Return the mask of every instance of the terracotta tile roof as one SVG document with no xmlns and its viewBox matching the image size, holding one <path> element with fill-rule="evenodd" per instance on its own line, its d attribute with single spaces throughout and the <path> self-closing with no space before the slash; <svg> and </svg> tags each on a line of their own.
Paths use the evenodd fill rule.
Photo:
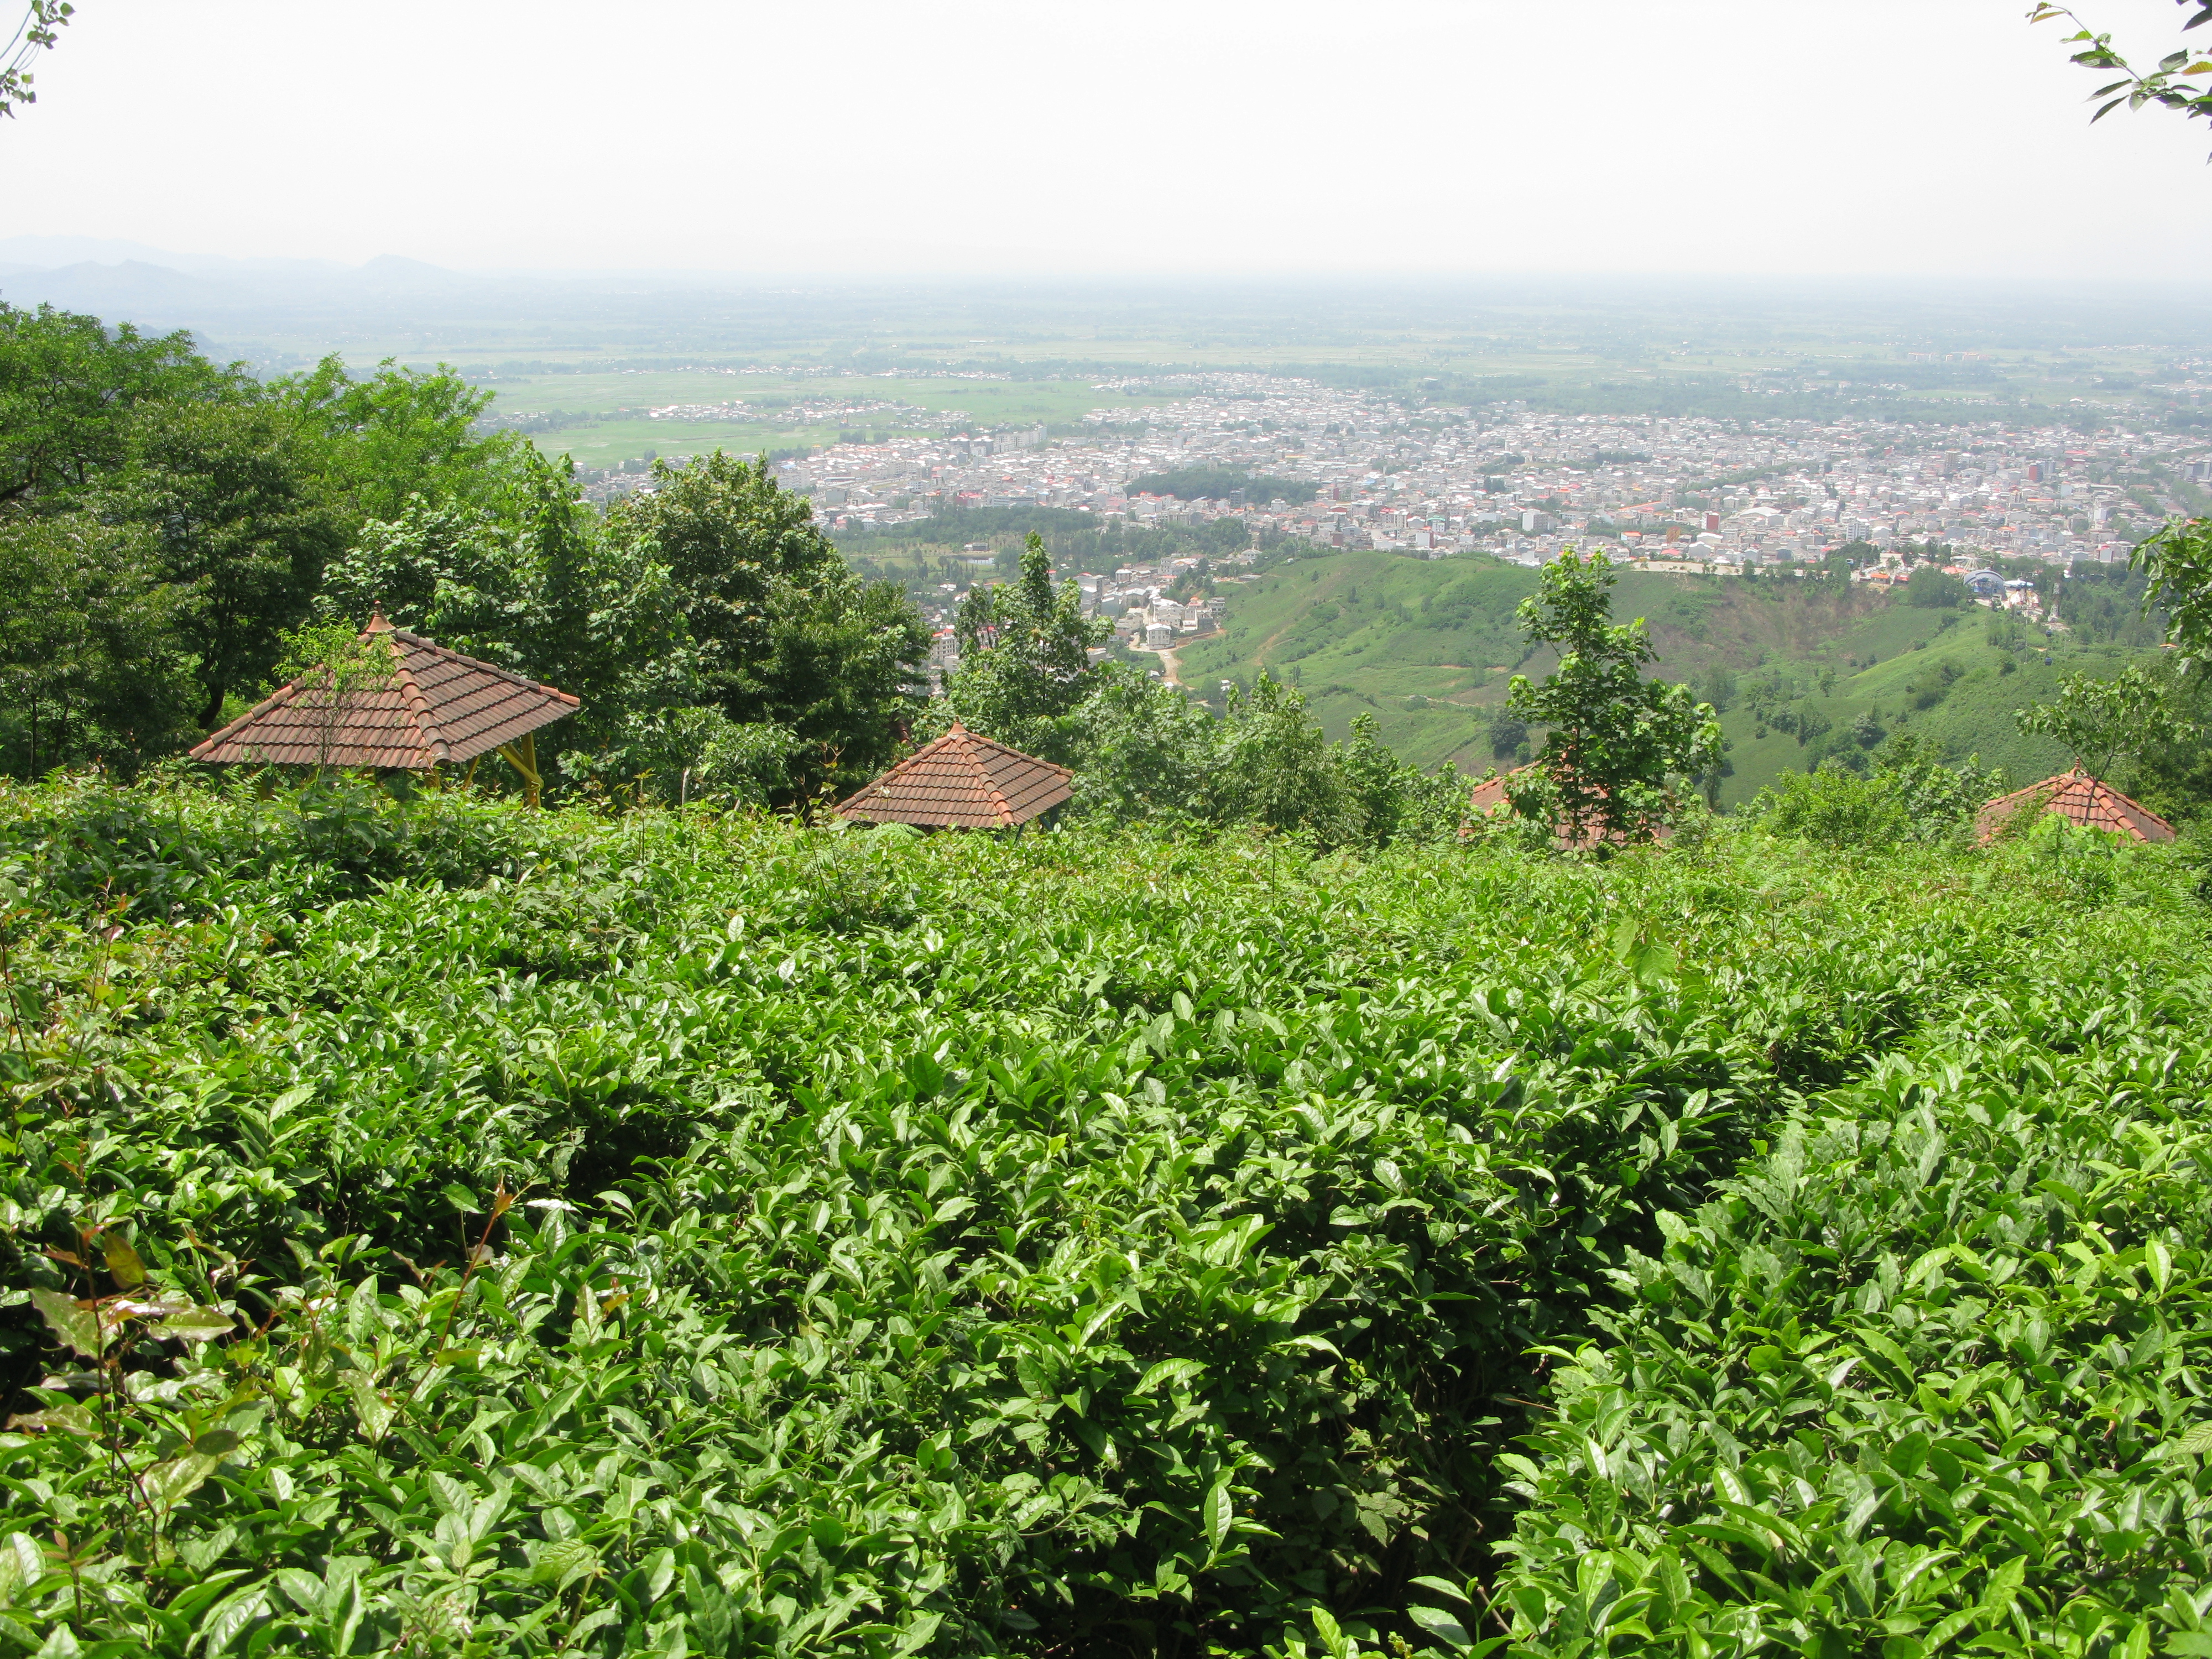
<svg viewBox="0 0 2212 1659">
<path fill-rule="evenodd" d="M 419 769 L 440 762 L 467 762 L 576 711 L 580 699 L 393 627 L 379 616 L 361 637 L 385 641 L 393 654 L 394 670 L 386 684 L 346 692 L 336 710 L 315 672 L 295 680 L 192 750 L 194 759 L 228 763 L 322 764 Z"/>
<path fill-rule="evenodd" d="M 1521 773 L 1531 769 L 1535 763 L 1531 762 L 1479 783 L 1473 791 L 1469 805 L 1470 815 L 1482 816 L 1510 809 L 1508 790 L 1510 781 Z"/>
<path fill-rule="evenodd" d="M 1985 803 L 1976 817 L 1977 840 L 1986 844 L 2021 811 L 2051 812 L 2077 826 L 2115 832 L 2135 841 L 2154 843 L 2172 842 L 2178 833 L 2169 822 L 2078 768 Z"/>
<path fill-rule="evenodd" d="M 971 732 L 957 721 L 951 730 L 857 792 L 836 808 L 841 816 L 859 821 L 902 823 L 926 828 L 1003 828 L 1022 823 L 1067 800 L 1072 793 L 1072 772 Z"/>
<path fill-rule="evenodd" d="M 1509 790 L 1512 780 L 1543 763 L 1534 760 L 1476 785 L 1469 800 L 1469 821 L 1461 827 L 1462 839 L 1473 836 L 1474 818 L 1510 814 L 1512 810 Z M 1616 845 L 1627 845 L 1627 837 L 1620 832 L 1604 836 L 1587 832 L 1577 838 L 1565 823 L 1554 827 L 1553 843 L 1559 850 L 1586 850 L 1607 840 Z M 1671 828 L 1662 823 L 1654 830 L 1652 838 L 1662 842 L 1671 837 Z"/>
</svg>

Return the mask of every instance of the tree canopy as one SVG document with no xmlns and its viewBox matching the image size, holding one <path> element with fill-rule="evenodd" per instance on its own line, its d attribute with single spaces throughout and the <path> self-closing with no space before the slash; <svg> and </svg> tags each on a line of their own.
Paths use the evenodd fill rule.
<svg viewBox="0 0 2212 1659">
<path fill-rule="evenodd" d="M 1054 585 L 1049 556 L 1041 537 L 1033 532 L 1025 540 L 1017 580 L 1009 585 L 975 587 L 963 602 L 954 619 L 962 662 L 947 685 L 948 702 L 971 727 L 1027 751 L 1056 760 L 1066 745 L 1055 723 L 1074 712 L 1093 689 L 1097 678 L 1088 659 L 1089 648 L 1110 635 L 1110 623 L 1085 617 L 1080 611 L 1080 594 L 1073 582 Z"/>
<path fill-rule="evenodd" d="M 572 692 L 584 709 L 562 728 L 555 787 L 674 797 L 716 791 L 748 799 L 794 799 L 825 785 L 856 784 L 893 756 L 922 702 L 916 689 L 929 636 L 915 608 L 896 587 L 860 580 L 763 463 L 715 453 L 683 468 L 658 465 L 649 490 L 609 514 L 582 499 L 572 466 L 480 423 L 489 398 L 454 374 L 385 363 L 361 376 L 331 356 L 306 373 L 266 381 L 203 356 L 185 333 L 154 337 L 70 313 L 0 307 L 0 566 L 21 600 L 0 627 L 0 766 L 29 773 L 99 758 L 129 768 L 178 750 L 270 689 L 301 628 L 358 628 L 380 607 L 398 626 Z"/>
<path fill-rule="evenodd" d="M 1712 706 L 1697 702 L 1688 687 L 1644 678 L 1642 670 L 1658 657 L 1642 619 L 1618 625 L 1610 621 L 1610 593 L 1618 578 L 1603 552 L 1583 556 L 1570 547 L 1542 570 L 1540 592 L 1522 601 L 1517 614 L 1529 639 L 1557 647 L 1559 666 L 1540 684 L 1516 674 L 1510 682 L 1507 707 L 1515 716 L 1551 729 L 1535 769 L 1514 787 L 1516 809 L 1553 824 L 1570 844 L 1648 840 L 1674 809 L 1669 778 L 1701 775 L 1717 763 L 1721 734 Z"/>
</svg>

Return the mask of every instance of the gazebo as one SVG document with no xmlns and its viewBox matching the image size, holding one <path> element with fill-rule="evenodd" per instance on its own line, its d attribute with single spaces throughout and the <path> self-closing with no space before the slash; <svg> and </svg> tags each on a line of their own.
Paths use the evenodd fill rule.
<svg viewBox="0 0 2212 1659">
<path fill-rule="evenodd" d="M 1018 826 L 1066 802 L 1073 794 L 1071 771 L 975 734 L 956 720 L 950 730 L 855 793 L 836 809 L 840 816 L 854 821 L 903 823 L 924 829 L 993 829 Z"/>
<path fill-rule="evenodd" d="M 441 763 L 471 763 L 495 751 L 516 769 L 534 805 L 541 790 L 534 744 L 534 731 L 577 711 L 580 699 L 394 627 L 379 613 L 361 636 L 362 644 L 390 652 L 391 671 L 333 691 L 328 668 L 309 671 L 191 750 L 191 758 L 211 763 L 426 769 Z"/>
<path fill-rule="evenodd" d="M 1990 801 L 1980 809 L 1976 820 L 1977 842 L 1985 844 L 1996 838 L 2019 813 L 2050 812 L 2076 826 L 2112 832 L 2138 842 L 2161 843 L 2174 842 L 2178 834 L 2172 823 L 2078 768 Z"/>
</svg>

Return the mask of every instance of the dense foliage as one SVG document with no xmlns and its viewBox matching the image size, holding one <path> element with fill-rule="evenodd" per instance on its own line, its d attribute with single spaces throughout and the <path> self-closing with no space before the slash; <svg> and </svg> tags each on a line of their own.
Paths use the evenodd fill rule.
<svg viewBox="0 0 2212 1659">
<path fill-rule="evenodd" d="M 2102 567 L 2106 590 L 2124 582 L 2125 620 L 2148 639 L 2169 639 L 2170 652 L 2113 672 L 2067 674 L 2051 701 L 2022 708 L 2015 715 L 2021 731 L 2055 738 L 2072 753 L 2075 764 L 2117 786 L 2179 823 L 2196 821 L 2212 801 L 2212 528 L 2203 520 L 2175 520 L 2137 547 L 2130 568 Z M 2078 611 L 2080 589 L 2101 586 L 2069 580 L 2065 586 Z M 2120 609 L 2108 594 L 2101 600 L 2109 611 Z"/>
<path fill-rule="evenodd" d="M 1672 779 L 1698 777 L 1713 770 L 1721 760 L 1721 733 L 1712 707 L 1698 702 L 1689 687 L 1644 678 L 1657 654 L 1642 618 L 1621 624 L 1611 620 L 1610 595 L 1617 577 L 1602 551 L 1583 557 L 1570 548 L 1541 569 L 1540 591 L 1522 601 L 1518 615 L 1527 637 L 1558 650 L 1559 667 L 1540 683 L 1516 674 L 1510 682 L 1507 708 L 1516 719 L 1551 728 L 1538 764 L 1516 780 L 1511 797 L 1522 815 L 1553 824 L 1571 845 L 1588 842 L 1632 842 L 1648 839 L 1674 814 L 1676 801 L 1668 787 Z"/>
<path fill-rule="evenodd" d="M 891 757 L 921 703 L 914 690 L 928 636 L 916 609 L 896 586 L 860 580 L 762 464 L 714 454 L 681 470 L 656 466 L 652 492 L 611 515 L 583 501 L 571 470 L 508 434 L 478 430 L 489 397 L 449 374 L 384 367 L 358 380 L 331 358 L 307 374 L 264 382 L 203 358 L 183 334 L 149 339 L 87 317 L 0 307 L 0 572 L 18 599 L 0 624 L 0 767 L 20 776 L 97 760 L 130 773 L 188 745 L 266 692 L 291 635 L 313 622 L 363 624 L 380 605 L 396 624 L 554 684 L 583 699 L 581 715 L 550 734 L 554 787 L 619 798 L 787 799 L 863 780 Z"/>
<path fill-rule="evenodd" d="M 2209 986 L 2194 963 L 2130 949 L 2125 902 L 2088 939 L 2039 936 L 1863 1077 L 1791 1112 L 1705 1204 L 1660 1218 L 1662 1241 L 1627 1253 L 1609 1276 L 1623 1303 L 1554 1378 L 1555 1413 L 1508 1460 L 1525 1502 L 1504 1579 L 1486 1593 L 1511 1620 L 1516 1651 L 1549 1655 L 1746 1653 L 1769 1644 L 1811 1654 L 1916 1656 L 1944 1650 L 2045 1656 L 2212 1651 L 2211 1434 L 2201 1376 L 2209 1322 L 2205 1195 L 2212 1155 L 2203 1127 Z M 2135 875 L 2109 847 L 2043 821 L 2044 887 L 2064 902 L 2123 891 Z"/>
<path fill-rule="evenodd" d="M 58 1652 L 1282 1653 L 1399 1641 L 1447 1653 L 1504 1620 L 1530 1652 L 1656 1641 L 1746 1652 L 1752 1628 L 1843 1644 L 2017 1629 L 2083 1650 L 2199 1604 L 2191 1456 L 2144 1458 L 2202 1420 L 2187 1368 L 2194 1290 L 2203 909 L 2165 858 L 2027 842 L 1844 868 L 1744 833 L 1579 866 L 1474 843 L 1321 860 L 1268 837 L 932 839 L 649 811 L 609 822 L 429 796 L 407 806 L 340 782 L 279 798 L 68 781 L 0 799 L 12 1164 L 0 1211 L 10 1429 L 0 1441 L 0 1648 Z"/>
<path fill-rule="evenodd" d="M 1023 551 L 1018 580 L 1000 588 L 975 590 L 961 605 L 956 623 L 963 658 L 919 728 L 926 735 L 946 729 L 956 716 L 974 731 L 1074 769 L 1076 796 L 1068 817 L 1172 827 L 1243 825 L 1303 836 L 1310 844 L 1334 847 L 1453 836 L 1464 818 L 1467 784 L 1449 765 L 1431 774 L 1400 762 L 1381 741 L 1371 718 L 1357 722 L 1350 741 L 1333 744 L 1310 717 L 1303 694 L 1263 673 L 1250 691 L 1233 691 L 1218 719 L 1180 690 L 1117 663 L 1090 661 L 1090 650 L 1109 626 L 1082 615 L 1074 583 L 1054 584 L 1042 538 L 1031 533 Z"/>
<path fill-rule="evenodd" d="M 1863 773 L 1827 761 L 1808 773 L 1789 772 L 1747 805 L 1742 816 L 1778 838 L 1797 838 L 1832 849 L 1895 846 L 1914 842 L 1938 842 L 1963 834 L 1984 804 L 2002 792 L 2004 779 L 1971 761 L 1957 769 L 1942 764 L 1929 744 L 1902 733 L 1884 743 Z"/>
<path fill-rule="evenodd" d="M 1083 616 L 1077 584 L 1053 582 L 1050 558 L 1041 536 L 1032 532 L 1025 539 L 1016 581 L 1001 587 L 974 587 L 959 605 L 955 625 L 962 662 L 947 683 L 947 704 L 975 729 L 1024 750 L 1056 760 L 1071 752 L 1066 720 L 1096 688 L 1088 652 L 1112 632 L 1110 622 Z"/>
</svg>

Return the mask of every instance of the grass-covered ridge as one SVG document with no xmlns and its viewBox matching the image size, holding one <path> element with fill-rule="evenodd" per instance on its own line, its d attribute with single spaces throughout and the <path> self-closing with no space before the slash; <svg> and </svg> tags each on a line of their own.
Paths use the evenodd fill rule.
<svg viewBox="0 0 2212 1659">
<path fill-rule="evenodd" d="M 2192 1167 L 2204 908 L 2165 854 L 2119 861 L 2060 845 L 1820 860 L 1745 833 L 1583 867 L 1478 845 L 1317 860 L 1261 838 L 1188 843 L 1061 831 L 1007 842 L 806 830 L 768 819 L 641 812 L 618 821 L 337 791 L 276 799 L 63 783 L 0 796 L 13 1149 L 0 1218 L 9 1412 L 36 1415 L 0 1438 L 0 1651 L 153 1652 L 1255 1653 L 1334 1638 L 1448 1651 L 1514 1619 L 1532 1650 L 1588 1642 L 1554 1581 L 1576 1583 L 1591 1498 L 1553 1411 L 1587 1411 L 1633 1346 L 1676 1255 L 1732 1250 L 1777 1155 L 1842 1169 L 1844 1125 L 1950 1108 L 1954 1077 L 1993 1077 L 1974 1133 L 2010 1135 L 2022 1099 L 2126 1079 L 2171 1171 Z M 2151 1156 L 2112 1113 L 2035 1168 L 2096 1205 L 2114 1256 L 2149 1248 L 2076 1169 Z M 1708 1632 L 1784 1626 L 1728 1540 L 1680 1601 Z M 1936 1233 L 1901 1262 L 1882 1310 L 1966 1271 Z M 1929 1317 L 1902 1351 L 1930 1372 L 1983 1331 Z M 2125 1500 L 2148 1477 L 2083 1431 L 2075 1455 Z M 1855 1443 L 1815 1413 L 1791 1443 L 1816 1474 Z M 1900 1188 L 1940 1227 L 1980 1188 Z M 2206 1415 L 2179 1384 L 2157 1407 L 2168 1437 Z M 2190 1295 L 2195 1244 L 2174 1237 L 2163 1294 Z M 2079 1413 L 2032 1390 L 2007 1407 L 2027 1426 Z M 1879 1233 L 1881 1181 L 1838 1178 Z M 1984 1527 L 1966 1543 L 2002 1571 L 2013 1534 Z M 2064 1207 L 2031 1182 L 2027 1241 Z M 2018 1229 L 1960 1241 L 1982 1262 Z M 1754 1466 L 1758 1425 L 1728 1428 Z"/>
<path fill-rule="evenodd" d="M 1717 801 L 1724 811 L 1743 806 L 1787 771 L 1811 771 L 1829 753 L 1858 760 L 1886 734 L 1903 731 L 1927 738 L 1955 763 L 1976 756 L 2020 786 L 2065 769 L 2072 759 L 2063 744 L 2020 732 L 2017 711 L 2053 697 L 2069 673 L 2104 680 L 2160 656 L 2155 646 L 2119 643 L 2109 625 L 2054 636 L 1978 607 L 1923 608 L 1832 575 L 1680 576 L 1623 569 L 1613 600 L 1616 618 L 1644 617 L 1659 654 L 1654 674 L 1687 684 L 1719 708 L 1729 750 Z M 1362 714 L 1374 717 L 1382 740 L 1409 761 L 1429 767 L 1450 759 L 1467 773 L 1513 763 L 1513 742 L 1500 744 L 1492 726 L 1514 672 L 1543 675 L 1557 660 L 1523 634 L 1514 611 L 1537 586 L 1537 573 L 1479 555 L 1424 562 L 1389 552 L 1304 554 L 1251 582 L 1230 586 L 1223 632 L 1183 647 L 1176 659 L 1183 683 L 1208 696 L 1223 678 L 1249 684 L 1262 669 L 1297 685 L 1323 729 L 1341 736 Z M 2105 585 L 2076 581 L 2069 599 Z"/>
</svg>

